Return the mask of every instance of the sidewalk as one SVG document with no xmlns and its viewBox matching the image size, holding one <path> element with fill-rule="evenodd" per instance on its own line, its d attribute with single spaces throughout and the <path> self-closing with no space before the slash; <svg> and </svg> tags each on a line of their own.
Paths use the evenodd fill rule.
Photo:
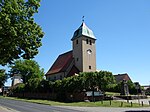
<svg viewBox="0 0 150 112">
<path fill-rule="evenodd" d="M 14 110 L 10 108 L 5 107 L 0 105 L 0 112 L 20 112 L 15 110 Z"/>
<path fill-rule="evenodd" d="M 135 100 L 130 100 L 128 101 L 134 103 L 138 103 L 142 104 L 143 101 L 143 104 L 150 105 L 150 99 L 138 99 L 140 100 L 137 99 Z M 127 102 L 127 100 L 116 100 L 118 101 Z"/>
<path fill-rule="evenodd" d="M 143 104 L 150 105 L 150 99 L 138 99 L 140 100 L 136 99 L 138 100 L 131 100 L 128 102 L 138 103 L 142 104 L 143 101 Z"/>
</svg>

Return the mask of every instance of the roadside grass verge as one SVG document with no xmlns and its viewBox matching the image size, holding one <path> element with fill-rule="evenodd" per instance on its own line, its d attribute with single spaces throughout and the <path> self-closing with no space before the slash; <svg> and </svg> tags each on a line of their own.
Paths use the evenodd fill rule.
<svg viewBox="0 0 150 112">
<path fill-rule="evenodd" d="M 121 93 L 113 92 L 106 92 L 104 93 L 108 96 L 119 96 L 120 94 Z"/>
<path fill-rule="evenodd" d="M 132 103 L 132 107 L 131 105 L 131 103 L 124 102 L 118 101 L 112 101 L 114 100 L 110 101 L 105 101 L 89 102 L 78 102 L 66 103 L 54 101 L 46 100 L 30 99 L 25 99 L 13 97 L 6 97 L 0 96 L 0 98 L 3 98 L 12 100 L 16 100 L 28 102 L 42 104 L 54 106 L 73 106 L 88 107 L 129 107 L 127 108 L 131 107 L 131 108 L 134 107 L 132 108 L 138 107 L 136 108 L 141 107 L 149 107 L 149 105 L 143 105 L 143 106 L 136 103 Z"/>
</svg>

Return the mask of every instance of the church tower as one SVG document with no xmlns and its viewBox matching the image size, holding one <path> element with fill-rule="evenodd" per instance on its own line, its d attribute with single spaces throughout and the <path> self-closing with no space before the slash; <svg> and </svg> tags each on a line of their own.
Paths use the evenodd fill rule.
<svg viewBox="0 0 150 112">
<path fill-rule="evenodd" d="M 73 50 L 73 57 L 75 61 L 75 65 L 79 70 L 81 72 L 95 72 L 96 70 L 96 54 L 95 43 L 96 39 L 92 31 L 92 30 L 89 29 L 84 22 L 85 21 L 83 21 L 80 27 L 75 31 L 73 36 L 71 40 L 72 40 Z"/>
<path fill-rule="evenodd" d="M 83 21 L 80 27 L 75 31 L 71 40 L 72 40 L 72 42 L 73 50 L 70 51 L 62 54 L 58 56 L 58 57 L 46 74 L 46 79 L 49 80 L 53 81 L 56 80 L 60 80 L 64 78 L 65 77 L 69 77 L 79 73 L 80 72 L 95 72 L 96 70 L 96 54 L 95 43 L 96 39 L 92 31 L 92 30 L 89 29 Z"/>
</svg>

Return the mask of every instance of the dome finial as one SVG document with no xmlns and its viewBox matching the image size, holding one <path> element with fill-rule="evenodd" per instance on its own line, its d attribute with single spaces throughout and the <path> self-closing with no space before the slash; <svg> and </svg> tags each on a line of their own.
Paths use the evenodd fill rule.
<svg viewBox="0 0 150 112">
<path fill-rule="evenodd" d="M 82 16 L 82 22 L 84 22 L 84 16 Z"/>
</svg>

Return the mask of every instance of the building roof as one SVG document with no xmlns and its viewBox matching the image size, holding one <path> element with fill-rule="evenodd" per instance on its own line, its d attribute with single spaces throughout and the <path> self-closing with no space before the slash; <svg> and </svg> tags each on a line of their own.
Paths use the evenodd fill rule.
<svg viewBox="0 0 150 112">
<path fill-rule="evenodd" d="M 56 73 L 60 72 L 64 72 L 73 60 L 73 55 L 72 51 L 71 51 L 64 53 L 58 56 L 58 57 L 52 66 L 46 74 L 47 75 L 55 74 Z"/>
<path fill-rule="evenodd" d="M 85 36 L 89 37 L 93 39 L 96 39 L 92 31 L 92 30 L 89 29 L 83 21 L 81 25 L 76 31 L 75 31 L 73 36 L 71 40 L 73 40 L 80 37 L 81 36 Z"/>
<path fill-rule="evenodd" d="M 73 65 L 71 69 L 67 75 L 67 77 L 74 76 L 72 75 L 79 74 L 80 71 L 79 71 L 75 65 Z"/>
<path fill-rule="evenodd" d="M 126 73 L 122 74 L 114 75 L 115 78 L 117 83 L 122 82 L 120 81 L 127 80 L 125 81 L 131 80 L 128 74 Z"/>
</svg>

